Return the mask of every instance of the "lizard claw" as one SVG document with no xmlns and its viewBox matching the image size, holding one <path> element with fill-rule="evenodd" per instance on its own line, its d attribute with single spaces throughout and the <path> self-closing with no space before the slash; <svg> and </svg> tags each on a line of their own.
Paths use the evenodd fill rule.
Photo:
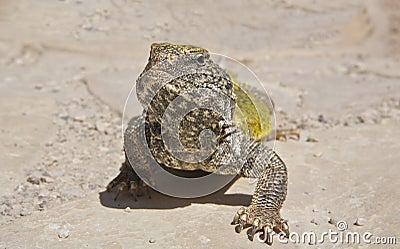
<svg viewBox="0 0 400 249">
<path fill-rule="evenodd" d="M 150 200 L 151 198 L 149 188 L 145 182 L 140 178 L 137 175 L 134 171 L 128 160 L 126 160 L 121 166 L 119 175 L 112 180 L 106 187 L 107 191 L 111 191 L 113 188 L 117 187 L 117 192 L 113 200 L 116 201 L 122 192 L 129 192 L 132 196 L 135 202 L 137 201 L 137 197 L 143 195 L 143 192 L 145 192 Z"/>
<path fill-rule="evenodd" d="M 143 195 L 143 192 L 145 192 L 150 200 L 151 198 L 149 188 L 140 178 L 136 177 L 126 178 L 120 177 L 116 177 L 114 180 L 109 183 L 107 187 L 107 191 L 111 191 L 114 187 L 117 187 L 117 192 L 114 198 L 114 201 L 116 201 L 122 192 L 129 192 L 132 196 L 135 202 L 137 201 L 137 197 Z"/>
<path fill-rule="evenodd" d="M 273 229 L 272 229 L 270 224 L 268 224 L 268 225 L 264 227 L 264 232 L 265 240 L 267 244 L 272 245 L 273 240 L 272 239 L 273 233 Z"/>
<path fill-rule="evenodd" d="M 274 210 L 270 210 L 256 205 L 251 205 L 247 208 L 240 208 L 234 217 L 232 224 L 237 225 L 235 228 L 236 232 L 240 233 L 244 228 L 251 226 L 247 233 L 249 240 L 253 240 L 254 236 L 257 232 L 263 232 L 264 237 L 266 244 L 272 244 L 272 239 L 274 234 L 278 234 L 280 236 L 289 237 L 289 227 L 286 220 L 281 218 L 278 211 Z"/>
<path fill-rule="evenodd" d="M 240 215 L 238 222 L 238 226 L 235 229 L 237 233 L 240 233 L 243 229 L 244 228 L 247 215 L 248 214 L 242 213 L 244 214 Z"/>
<path fill-rule="evenodd" d="M 127 190 L 128 189 L 128 185 L 124 182 L 121 182 L 115 185 L 116 187 L 117 185 L 117 192 L 114 198 L 114 201 L 116 201 L 120 194 L 121 193 Z M 109 187 L 110 185 L 106 188 L 109 190 L 113 187 L 115 186 Z"/>
<path fill-rule="evenodd" d="M 254 236 L 259 229 L 259 225 L 260 221 L 257 217 L 255 220 L 254 218 L 253 225 L 252 229 L 249 229 L 248 232 L 248 237 L 252 242 L 254 237 Z"/>
<path fill-rule="evenodd" d="M 234 217 L 232 223 L 231 221 L 231 225 L 235 225 L 238 224 L 238 223 L 241 213 L 242 215 L 245 210 L 243 207 L 242 208 L 238 210 Z"/>
<path fill-rule="evenodd" d="M 275 227 L 275 233 L 286 238 L 290 237 L 289 236 L 289 227 L 286 220 L 285 219 L 282 223 L 281 227 Z"/>
<path fill-rule="evenodd" d="M 239 222 L 238 226 L 235 227 L 235 231 L 238 233 L 239 233 L 243 230 L 244 224 L 245 223 L 241 220 L 239 220 Z"/>
</svg>

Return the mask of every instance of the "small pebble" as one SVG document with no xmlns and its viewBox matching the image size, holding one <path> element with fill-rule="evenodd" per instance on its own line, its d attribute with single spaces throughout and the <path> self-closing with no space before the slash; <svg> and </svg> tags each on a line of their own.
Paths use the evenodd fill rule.
<svg viewBox="0 0 400 249">
<path fill-rule="evenodd" d="M 23 185 L 18 185 L 16 189 L 15 190 L 16 192 L 21 194 L 22 193 L 26 192 L 26 187 Z"/>
<path fill-rule="evenodd" d="M 154 239 L 149 239 L 149 243 L 155 243 L 157 241 Z"/>
<path fill-rule="evenodd" d="M 36 177 L 31 176 L 27 178 L 27 182 L 32 183 L 30 184 L 38 185 L 40 184 L 40 180 Z"/>
<path fill-rule="evenodd" d="M 316 208 L 312 209 L 312 212 L 318 212 L 320 211 Z"/>
<path fill-rule="evenodd" d="M 106 122 L 98 121 L 97 123 L 96 121 L 96 126 L 97 130 L 103 133 L 106 133 L 107 135 L 108 131 L 107 129 L 110 125 L 110 124 Z"/>
<path fill-rule="evenodd" d="M 320 225 L 319 224 L 315 219 L 313 219 L 309 222 L 314 224 L 316 225 Z"/>
<path fill-rule="evenodd" d="M 315 154 L 314 152 L 313 156 L 314 157 L 318 158 L 322 156 L 322 152 Z"/>
<path fill-rule="evenodd" d="M 337 223 L 337 221 L 333 218 L 328 218 L 328 223 L 331 224 L 336 225 Z"/>
<path fill-rule="evenodd" d="M 363 218 L 359 218 L 361 217 L 357 218 L 354 224 L 354 225 L 359 226 L 364 226 L 365 225 L 365 221 L 367 221 Z"/>
<path fill-rule="evenodd" d="M 34 88 L 36 90 L 40 90 L 44 87 L 41 85 L 35 85 Z"/>
<path fill-rule="evenodd" d="M 64 239 L 69 237 L 69 235 L 70 235 L 68 230 L 65 230 L 63 229 L 59 231 L 58 236 L 60 238 Z"/>
<path fill-rule="evenodd" d="M 131 210 L 130 207 L 126 207 L 124 210 L 124 212 L 130 213 Z"/>
<path fill-rule="evenodd" d="M 23 209 L 20 213 L 20 216 L 27 216 L 31 214 L 31 212 Z"/>
<path fill-rule="evenodd" d="M 306 140 L 306 142 L 314 142 L 314 143 L 318 142 L 318 140 L 314 138 L 310 137 L 309 136 Z"/>
<path fill-rule="evenodd" d="M 41 211 L 45 210 L 44 203 L 40 203 L 36 205 L 35 206 L 35 210 Z"/>
<path fill-rule="evenodd" d="M 79 122 L 83 122 L 88 118 L 86 116 L 82 114 L 83 115 L 78 115 L 73 118 L 74 121 Z"/>
<path fill-rule="evenodd" d="M 58 117 L 64 120 L 66 120 L 70 118 L 71 117 L 67 114 L 65 113 L 61 113 L 57 115 L 59 116 Z"/>
</svg>

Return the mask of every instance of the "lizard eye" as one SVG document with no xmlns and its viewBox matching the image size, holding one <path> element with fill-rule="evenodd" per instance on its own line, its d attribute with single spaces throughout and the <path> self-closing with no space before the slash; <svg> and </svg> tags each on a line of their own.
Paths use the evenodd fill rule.
<svg viewBox="0 0 400 249">
<path fill-rule="evenodd" d="M 197 62 L 202 65 L 205 63 L 205 59 L 204 55 L 200 54 L 196 57 Z"/>
</svg>

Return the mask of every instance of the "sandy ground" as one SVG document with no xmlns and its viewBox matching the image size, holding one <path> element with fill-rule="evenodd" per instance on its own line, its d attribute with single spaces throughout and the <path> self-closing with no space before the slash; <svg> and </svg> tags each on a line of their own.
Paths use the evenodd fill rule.
<svg viewBox="0 0 400 249">
<path fill-rule="evenodd" d="M 348 224 L 347 231 L 397 237 L 399 244 L 400 155 L 400 4 L 397 0 L 375 1 L 272 1 L 262 4 L 256 1 L 213 2 L 161 1 L 157 4 L 146 1 L 111 0 L 13 1 L 2 0 L 0 6 L 0 162 L 0 248 L 197 248 L 219 247 L 224 248 L 267 248 L 266 244 L 248 241 L 245 233 L 236 234 L 230 221 L 238 208 L 249 203 L 255 184 L 246 179 L 240 179 L 231 186 L 210 196 L 197 199 L 175 199 L 155 193 L 150 201 L 144 198 L 135 203 L 127 194 L 114 203 L 112 194 L 104 192 L 105 186 L 116 174 L 123 159 L 121 131 L 122 109 L 133 83 L 147 61 L 150 43 L 160 41 L 195 44 L 239 60 L 252 69 L 261 80 L 275 102 L 279 127 L 300 129 L 302 139 L 277 142 L 276 149 L 289 166 L 289 191 L 281 214 L 289 220 L 292 233 L 314 232 L 318 234 L 338 229 L 333 223 L 345 220 Z M 386 247 L 382 245 L 334 244 L 328 241 L 313 248 Z M 285 245 L 275 241 L 274 248 L 308 247 L 308 244 Z M 307 142 L 308 137 L 314 138 L 318 142 Z M 140 106 L 131 108 L 139 113 Z M 357 218 L 362 226 L 354 225 Z"/>
</svg>

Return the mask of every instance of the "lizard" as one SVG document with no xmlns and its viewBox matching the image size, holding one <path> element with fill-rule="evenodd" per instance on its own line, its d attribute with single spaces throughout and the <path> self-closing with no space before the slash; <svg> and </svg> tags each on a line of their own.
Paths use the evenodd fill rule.
<svg viewBox="0 0 400 249">
<path fill-rule="evenodd" d="M 232 223 L 238 233 L 247 227 L 249 239 L 253 239 L 254 235 L 259 232 L 267 237 L 267 243 L 272 243 L 269 239 L 275 233 L 289 237 L 289 228 L 288 221 L 282 218 L 280 212 L 287 193 L 287 167 L 278 154 L 261 141 L 259 131 L 256 137 L 235 123 L 234 115 L 237 99 L 239 84 L 226 71 L 213 61 L 206 49 L 190 45 L 179 45 L 164 42 L 152 44 L 147 65 L 136 81 L 136 96 L 144 109 L 143 114 L 132 118 L 124 132 L 124 144 L 125 160 L 120 168 L 120 172 L 107 186 L 107 191 L 117 187 L 116 200 L 121 192 L 130 191 L 136 202 L 138 194 L 144 190 L 148 191 L 148 186 L 154 186 L 153 168 L 149 166 L 156 164 L 167 170 L 216 172 L 223 175 L 234 174 L 243 177 L 259 178 L 249 207 L 241 207 L 234 216 Z M 179 137 L 177 144 L 168 144 L 163 140 L 168 132 Z M 166 120 L 173 120 L 180 116 L 178 127 L 164 125 Z M 201 135 L 206 128 L 215 134 L 210 140 Z M 202 101 L 211 105 L 190 107 L 195 104 Z M 180 102 L 177 106 L 172 103 L 181 97 Z M 199 159 L 199 151 L 206 151 Z M 187 153 L 182 153 L 182 146 Z M 171 149 L 178 153 L 172 153 Z"/>
</svg>

